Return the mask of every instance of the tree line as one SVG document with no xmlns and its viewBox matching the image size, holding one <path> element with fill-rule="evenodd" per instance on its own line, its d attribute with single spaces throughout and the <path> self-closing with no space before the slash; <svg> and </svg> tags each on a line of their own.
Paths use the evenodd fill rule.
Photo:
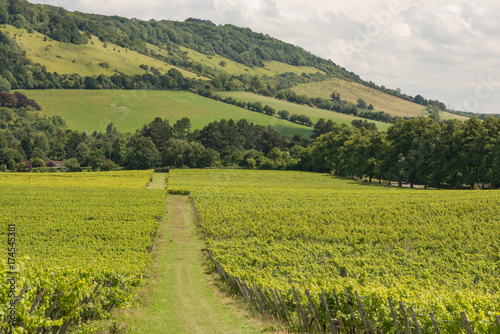
<svg viewBox="0 0 500 334">
<path fill-rule="evenodd" d="M 500 119 L 491 118 L 481 121 L 475 117 L 466 121 L 450 120 L 437 123 L 428 118 L 399 119 L 385 132 L 378 131 L 373 123 L 363 120 L 354 120 L 352 126 L 338 125 L 331 121 L 319 120 L 313 127 L 311 138 L 306 138 L 300 135 L 290 136 L 281 135 L 273 127 L 256 125 L 246 120 L 223 120 L 211 122 L 201 129 L 192 130 L 190 120 L 185 117 L 171 124 L 169 120 L 157 118 L 134 133 L 122 133 L 112 123 L 108 125 L 105 132 L 86 133 L 68 129 L 63 119 L 59 116 L 47 117 L 40 112 L 38 104 L 19 93 L 1 93 L 0 98 L 0 163 L 4 169 L 16 170 L 20 161 L 29 160 L 33 166 L 43 166 L 46 160 L 65 160 L 67 168 L 78 171 L 81 167 L 90 167 L 95 170 L 109 170 L 121 167 L 131 169 L 168 168 L 192 167 L 197 168 L 229 166 L 247 168 L 274 169 L 288 169 L 332 173 L 343 176 L 352 176 L 403 183 L 442 187 L 475 187 L 479 185 L 496 188 L 500 187 Z"/>
<path fill-rule="evenodd" d="M 207 167 L 240 166 L 254 168 L 281 169 L 292 168 L 297 165 L 299 151 L 310 144 L 310 140 L 299 135 L 292 137 L 279 134 L 273 127 L 256 125 L 243 119 L 238 121 L 228 120 L 214 121 L 199 130 L 192 130 L 189 118 L 183 118 L 172 124 L 167 120 L 157 118 L 134 133 L 122 133 L 112 123 L 108 125 L 105 132 L 95 132 L 91 134 L 69 129 L 61 117 L 46 117 L 38 110 L 36 103 L 20 104 L 16 98 L 17 94 L 1 93 L 0 98 L 0 164 L 2 170 L 22 170 L 21 161 L 28 161 L 35 167 L 43 167 L 46 160 L 66 161 L 66 167 L 72 171 L 77 171 L 84 167 L 89 167 L 95 170 L 110 170 L 121 167 L 129 169 L 147 169 L 152 168 L 183 167 L 202 168 Z M 11 95 L 15 99 L 3 99 L 3 95 Z M 291 151 L 293 155 L 283 153 Z"/>
<path fill-rule="evenodd" d="M 320 172 L 332 172 L 338 175 L 374 178 L 413 185 L 459 187 L 466 185 L 471 188 L 482 185 L 500 188 L 500 119 L 488 118 L 484 121 L 474 118 L 464 121 L 452 120 L 436 123 L 428 118 L 412 118 L 408 120 L 399 120 L 385 132 L 371 131 L 361 128 L 333 125 L 330 132 L 321 136 L 301 154 L 301 167 L 306 170 Z"/>
</svg>

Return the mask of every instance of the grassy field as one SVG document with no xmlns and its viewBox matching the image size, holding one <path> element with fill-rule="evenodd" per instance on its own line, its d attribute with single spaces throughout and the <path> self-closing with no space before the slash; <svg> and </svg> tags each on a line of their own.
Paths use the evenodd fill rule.
<svg viewBox="0 0 500 334">
<path fill-rule="evenodd" d="M 327 120 L 329 119 L 338 124 L 346 124 L 350 125 L 353 120 L 361 118 L 343 114 L 292 103 L 247 92 L 217 92 L 217 94 L 226 97 L 231 97 L 237 100 L 248 102 L 260 102 L 264 105 L 268 105 L 276 109 L 277 111 L 282 110 L 286 110 L 293 114 L 302 114 L 307 116 L 314 122 L 321 118 Z M 378 130 L 386 130 L 391 124 L 368 120 L 377 124 Z"/>
<path fill-rule="evenodd" d="M 209 56 L 189 49 L 184 47 L 180 47 L 181 50 L 187 53 L 188 58 L 194 61 L 226 72 L 233 75 L 247 74 L 252 75 L 257 75 L 261 76 L 265 75 L 272 76 L 287 72 L 291 72 L 300 75 L 303 73 L 311 74 L 312 73 L 325 73 L 315 68 L 303 66 L 294 66 L 275 61 L 264 61 L 264 67 L 249 67 L 224 57 L 217 55 Z M 225 62 L 224 67 L 219 63 Z M 157 48 L 154 49 L 158 52 Z"/>
<path fill-rule="evenodd" d="M 39 63 L 45 66 L 49 72 L 56 72 L 60 74 L 70 74 L 77 73 L 82 76 L 97 75 L 101 74 L 112 75 L 119 72 L 129 75 L 140 74 L 147 72 L 139 67 L 142 64 L 157 68 L 163 73 L 174 67 L 170 65 L 155 59 L 115 45 L 111 43 L 107 43 L 107 47 L 103 48 L 104 44 L 97 37 L 93 37 L 89 43 L 84 45 L 78 45 L 67 43 L 61 43 L 43 35 L 37 32 L 29 33 L 24 30 L 8 25 L 4 26 L 0 26 L 0 31 L 5 32 L 9 32 L 10 35 L 21 48 L 26 51 L 27 56 L 35 63 Z M 182 69 L 177 68 L 182 72 L 184 76 L 190 78 L 197 77 L 197 75 Z M 110 68 L 103 68 L 99 63 L 107 63 Z"/>
<path fill-rule="evenodd" d="M 222 119 L 246 119 L 256 124 L 275 127 L 282 134 L 292 135 L 298 133 L 308 137 L 311 133 L 311 128 L 219 102 L 187 92 L 157 91 L 147 91 L 101 90 L 97 91 L 83 90 L 23 90 L 22 93 L 38 102 L 45 114 L 50 116 L 59 115 L 65 119 L 69 128 L 90 133 L 94 131 L 105 131 L 107 123 L 113 122 L 118 129 L 125 132 L 133 132 L 158 117 L 169 119 L 172 123 L 181 118 L 188 117 L 191 121 L 192 129 L 200 129 L 210 122 Z"/>
<path fill-rule="evenodd" d="M 316 97 L 329 98 L 333 92 L 339 93 L 342 100 L 345 100 L 356 104 L 359 97 L 363 99 L 369 104 L 373 104 L 376 111 L 383 111 L 391 115 L 405 117 L 415 117 L 426 116 L 427 113 L 424 107 L 371 88 L 358 83 L 349 82 L 339 79 L 331 79 L 324 82 L 301 84 L 291 89 L 298 94 L 305 94 L 311 97 Z M 444 112 L 441 115 L 442 119 L 467 119 L 464 117 Z"/>
</svg>

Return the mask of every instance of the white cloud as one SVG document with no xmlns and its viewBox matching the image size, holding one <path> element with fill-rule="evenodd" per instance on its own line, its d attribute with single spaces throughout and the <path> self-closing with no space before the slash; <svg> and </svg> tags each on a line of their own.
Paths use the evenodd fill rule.
<svg viewBox="0 0 500 334">
<path fill-rule="evenodd" d="M 450 105 L 459 106 L 469 97 L 474 95 L 482 77 L 491 76 L 495 82 L 500 81 L 500 65 L 498 61 L 500 54 L 500 6 L 492 0 L 475 1 L 455 0 L 440 2 L 433 0 L 355 0 L 342 2 L 318 0 L 115 0 L 31 0 L 29 1 L 63 6 L 67 9 L 128 17 L 181 20 L 191 17 L 207 19 L 219 24 L 229 23 L 250 28 L 294 44 L 325 58 L 330 59 L 365 79 L 393 88 L 399 88 L 411 95 L 421 94 L 429 98 L 438 99 Z M 481 100 L 476 112 L 500 112 L 500 85 L 487 99 Z"/>
</svg>

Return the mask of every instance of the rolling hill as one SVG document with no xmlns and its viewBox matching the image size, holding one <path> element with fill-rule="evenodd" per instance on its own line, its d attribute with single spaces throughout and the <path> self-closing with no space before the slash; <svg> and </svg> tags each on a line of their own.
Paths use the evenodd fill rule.
<svg viewBox="0 0 500 334">
<path fill-rule="evenodd" d="M 358 97 L 361 98 L 374 106 L 375 110 L 382 111 L 394 116 L 407 117 L 419 117 L 428 115 L 426 107 L 388 94 L 359 83 L 351 82 L 339 79 L 333 78 L 323 82 L 300 84 L 291 89 L 298 94 L 305 94 L 312 97 L 319 97 L 327 99 L 331 96 L 332 92 L 340 93 L 341 99 L 357 104 Z M 465 117 L 442 111 L 439 112 L 442 119 L 468 119 Z"/>
<path fill-rule="evenodd" d="M 29 33 L 24 29 L 20 29 L 10 25 L 0 26 L 0 32 L 8 33 L 26 54 L 29 59 L 46 67 L 49 72 L 57 72 L 61 74 L 71 74 L 76 73 L 83 76 L 101 75 L 99 74 L 112 75 L 118 73 L 122 73 L 129 75 L 143 74 L 147 72 L 139 66 L 145 65 L 159 69 L 162 72 L 166 72 L 172 68 L 178 69 L 185 77 L 194 78 L 199 76 L 191 72 L 184 70 L 148 56 L 139 53 L 116 45 L 111 43 L 104 43 L 93 35 L 88 44 L 75 44 L 58 42 L 36 31 Z"/>
<path fill-rule="evenodd" d="M 348 124 L 355 118 L 348 115 L 287 103 L 261 96 L 276 96 L 279 91 L 290 90 L 299 95 L 329 100 L 332 92 L 338 92 L 342 100 L 356 104 L 358 97 L 374 106 L 375 112 L 382 111 L 394 117 L 415 117 L 428 116 L 425 106 L 412 102 L 412 97 L 364 81 L 355 74 L 329 61 L 313 55 L 299 47 L 280 41 L 269 36 L 231 25 L 218 26 L 206 20 L 190 19 L 183 22 L 127 19 L 122 17 L 69 12 L 59 7 L 33 4 L 18 0 L 0 0 L 0 28 L 0 32 L 11 37 L 20 50 L 6 56 L 8 61 L 0 67 L 0 76 L 9 82 L 13 89 L 34 89 L 63 88 L 182 90 L 201 94 L 208 90 L 225 92 L 219 95 L 234 97 L 243 101 L 262 101 L 276 109 L 286 109 L 292 113 L 303 114 L 315 121 L 320 118 L 331 119 L 337 123 Z M 69 94 L 51 90 L 26 94 L 37 99 L 48 114 L 60 114 L 79 129 L 101 129 L 103 119 L 116 120 L 109 108 L 124 92 L 85 92 L 73 91 Z M 189 97 L 193 106 L 192 121 L 198 127 L 208 120 L 244 117 L 260 125 L 271 124 L 278 126 L 282 133 L 311 132 L 293 123 L 280 125 L 284 121 L 213 101 L 209 103 L 203 98 Z M 185 106 L 172 103 L 172 97 L 177 93 L 167 94 L 146 92 L 132 95 L 153 96 L 152 102 L 144 104 L 136 116 L 127 116 L 129 120 L 120 122 L 123 130 L 132 131 L 156 116 L 168 117 L 173 120 L 181 118 L 186 110 Z M 440 110 L 441 119 L 466 119 Z M 385 129 L 389 125 L 378 123 L 378 129 Z M 162 107 L 166 104 L 171 104 L 167 113 Z M 365 113 L 362 117 L 378 119 Z M 77 123 L 74 110 L 79 110 Z M 13 60 L 17 55 L 22 61 Z M 105 101 L 97 102 L 105 96 Z"/>
<path fill-rule="evenodd" d="M 49 116 L 62 116 L 66 122 L 69 128 L 90 133 L 94 131 L 105 131 L 107 124 L 112 123 L 122 132 L 134 132 L 157 117 L 168 119 L 172 123 L 184 117 L 191 119 L 192 129 L 200 129 L 210 122 L 222 119 L 231 119 L 235 120 L 244 119 L 259 125 L 271 125 L 282 134 L 290 135 L 299 134 L 309 137 L 312 129 L 305 126 L 219 102 L 188 92 L 154 91 L 139 90 L 135 91 L 113 90 L 100 90 L 96 91 L 84 90 L 23 90 L 22 93 L 38 102 L 44 113 Z"/>
<path fill-rule="evenodd" d="M 217 92 L 217 94 L 223 97 L 232 97 L 233 99 L 245 102 L 259 102 L 263 105 L 268 105 L 277 110 L 287 110 L 291 114 L 295 114 L 299 115 L 302 114 L 310 118 L 313 123 L 317 122 L 321 118 L 332 121 L 338 124 L 343 124 L 350 125 L 353 120 L 360 120 L 361 118 L 334 112 L 288 102 L 247 92 Z M 379 130 L 386 130 L 391 124 L 375 121 L 371 121 L 376 124 Z"/>
</svg>

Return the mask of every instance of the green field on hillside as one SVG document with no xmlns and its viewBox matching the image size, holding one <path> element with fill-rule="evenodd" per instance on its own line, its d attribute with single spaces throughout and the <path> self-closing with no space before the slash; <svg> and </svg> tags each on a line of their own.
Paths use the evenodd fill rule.
<svg viewBox="0 0 500 334">
<path fill-rule="evenodd" d="M 90 133 L 94 131 L 105 131 L 107 123 L 113 122 L 121 132 L 133 132 L 158 117 L 169 119 L 172 123 L 184 117 L 191 119 L 192 129 L 200 129 L 210 122 L 222 119 L 246 119 L 256 124 L 275 127 L 282 134 L 293 135 L 298 133 L 308 137 L 311 133 L 311 128 L 227 104 L 219 102 L 188 92 L 129 90 L 23 90 L 22 93 L 38 102 L 44 113 L 49 116 L 59 115 L 65 119 L 69 128 Z"/>
<path fill-rule="evenodd" d="M 258 102 L 276 109 L 277 111 L 282 110 L 286 110 L 290 112 L 290 114 L 302 114 L 309 117 L 314 123 L 321 118 L 327 120 L 329 119 L 338 124 L 345 124 L 350 125 L 352 121 L 361 118 L 348 115 L 320 109 L 288 102 L 247 92 L 217 92 L 218 95 L 225 97 L 229 97 L 246 102 Z M 379 130 L 387 130 L 391 124 L 376 121 L 367 120 L 376 124 Z"/>
<path fill-rule="evenodd" d="M 92 37 L 88 44 L 81 45 L 66 43 L 61 43 L 37 32 L 29 33 L 25 30 L 8 25 L 0 26 L 0 31 L 7 32 L 14 40 L 26 53 L 27 57 L 35 63 L 39 63 L 47 68 L 48 72 L 56 72 L 60 74 L 70 74 L 77 73 L 82 76 L 97 75 L 101 74 L 112 75 L 120 72 L 128 75 L 143 74 L 147 72 L 138 66 L 142 64 L 157 68 L 163 73 L 174 67 L 158 60 L 118 46 L 111 43 L 107 43 L 107 47 L 96 37 Z M 197 75 L 182 69 L 176 68 L 182 72 L 185 77 L 192 78 L 197 77 Z M 107 63 L 109 68 L 102 67 L 99 63 Z"/>
<path fill-rule="evenodd" d="M 188 58 L 194 61 L 226 72 L 233 75 L 247 74 L 252 75 L 257 75 L 261 76 L 265 75 L 272 76 L 283 73 L 290 72 L 300 75 L 303 73 L 309 74 L 320 73 L 324 74 L 324 72 L 313 67 L 301 66 L 294 66 L 276 61 L 264 61 L 264 67 L 249 67 L 224 57 L 217 55 L 211 55 L 209 56 L 184 47 L 179 47 L 182 51 L 187 53 Z M 221 61 L 226 64 L 221 65 Z"/>
<path fill-rule="evenodd" d="M 427 116 L 427 112 L 425 107 L 399 98 L 385 93 L 359 83 L 350 82 L 339 79 L 331 79 L 327 81 L 312 83 L 301 84 L 291 89 L 298 94 L 305 94 L 310 97 L 314 97 L 329 98 L 333 92 L 339 93 L 341 99 L 357 104 L 358 97 L 361 98 L 369 104 L 373 105 L 375 110 L 382 111 L 394 116 L 407 117 L 414 117 Z M 464 117 L 444 112 L 441 112 L 442 119 L 467 119 Z"/>
</svg>

